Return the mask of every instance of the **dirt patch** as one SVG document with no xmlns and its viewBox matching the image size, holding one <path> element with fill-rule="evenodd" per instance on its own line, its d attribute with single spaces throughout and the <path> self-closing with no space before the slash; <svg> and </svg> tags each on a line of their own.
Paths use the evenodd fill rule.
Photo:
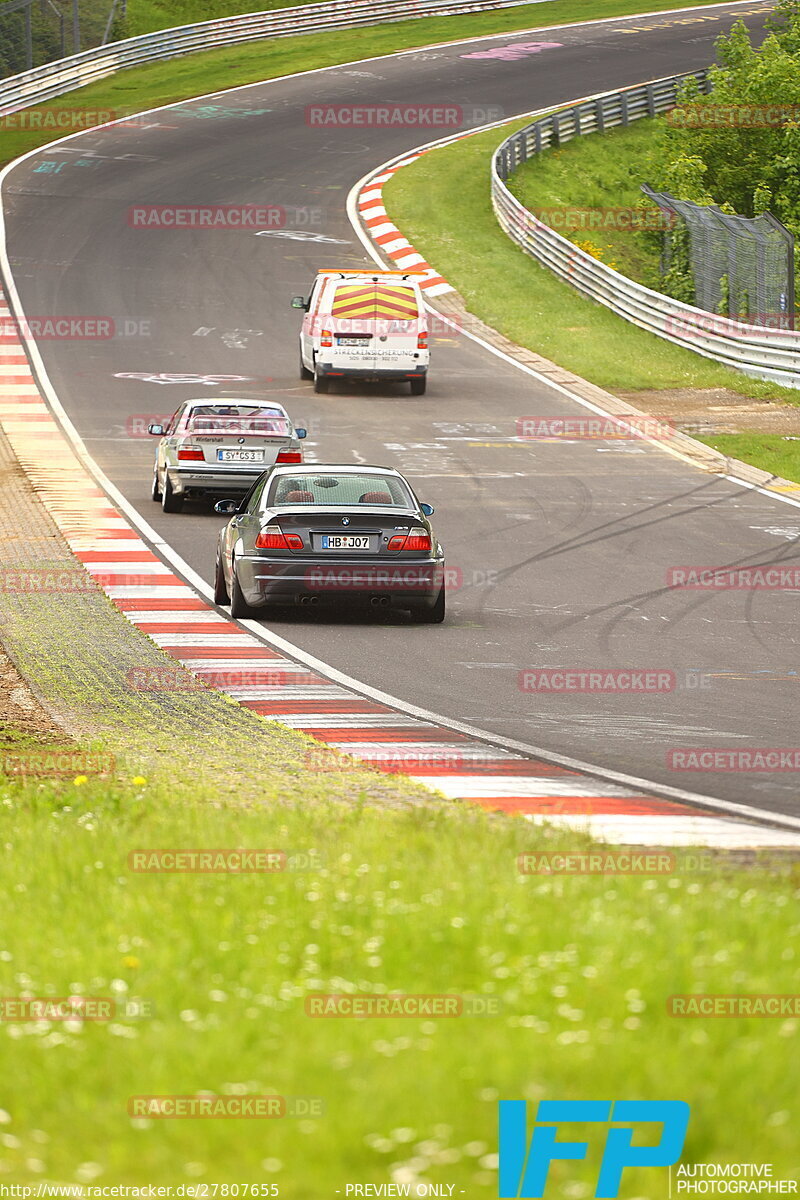
<svg viewBox="0 0 800 1200">
<path fill-rule="evenodd" d="M 617 392 L 620 398 L 645 411 L 672 423 L 683 433 L 707 435 L 727 433 L 756 432 L 778 435 L 800 435 L 800 407 L 781 401 L 753 399 L 725 389 L 688 389 L 679 389 Z"/>
<path fill-rule="evenodd" d="M 40 741 L 65 743 L 71 740 L 44 710 L 5 653 L 0 650 L 0 745 L 20 734 L 34 736 Z"/>
</svg>

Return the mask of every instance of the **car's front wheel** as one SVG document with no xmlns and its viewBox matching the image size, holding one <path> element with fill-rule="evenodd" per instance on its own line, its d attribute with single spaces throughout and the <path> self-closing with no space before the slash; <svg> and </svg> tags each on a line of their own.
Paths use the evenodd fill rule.
<svg viewBox="0 0 800 1200">
<path fill-rule="evenodd" d="M 300 378 L 303 380 L 310 380 L 314 378 L 314 372 L 305 366 L 301 351 L 299 361 L 299 368 Z"/>
<path fill-rule="evenodd" d="M 230 599 L 227 586 L 225 579 L 223 566 L 221 557 L 218 553 L 216 560 L 214 590 L 214 602 L 219 605 L 226 605 L 230 603 Z"/>
<path fill-rule="evenodd" d="M 161 493 L 159 485 L 157 470 L 154 470 L 151 492 L 151 499 L 155 502 L 159 502 L 161 499 Z"/>
<path fill-rule="evenodd" d="M 173 490 L 168 474 L 165 472 L 161 498 L 162 510 L 166 513 L 178 513 L 183 509 L 184 495 L 176 494 Z"/>
<path fill-rule="evenodd" d="M 417 623 L 441 623 L 445 620 L 446 604 L 444 587 L 442 587 L 433 606 L 421 605 L 415 606 L 411 611 L 412 619 Z"/>
</svg>

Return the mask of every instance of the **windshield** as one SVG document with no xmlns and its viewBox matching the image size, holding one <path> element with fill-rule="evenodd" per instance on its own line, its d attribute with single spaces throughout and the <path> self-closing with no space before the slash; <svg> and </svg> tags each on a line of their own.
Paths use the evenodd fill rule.
<svg viewBox="0 0 800 1200">
<path fill-rule="evenodd" d="M 339 474 L 331 473 L 279 475 L 273 480 L 268 492 L 265 507 L 300 504 L 334 506 L 372 505 L 381 507 L 407 509 L 416 507 L 408 490 L 402 481 L 395 476 L 388 475 L 345 473 Z"/>
<path fill-rule="evenodd" d="M 290 436 L 292 432 L 290 421 L 281 410 L 245 404 L 220 405 L 196 407 L 189 412 L 187 420 L 187 431 L 199 434 L 219 434 L 225 436 L 232 436 L 236 434 L 253 435 L 269 435 Z"/>
</svg>

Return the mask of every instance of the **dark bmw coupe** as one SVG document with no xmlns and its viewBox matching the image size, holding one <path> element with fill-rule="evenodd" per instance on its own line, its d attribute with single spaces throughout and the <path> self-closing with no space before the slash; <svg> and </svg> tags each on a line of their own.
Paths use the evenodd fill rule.
<svg viewBox="0 0 800 1200">
<path fill-rule="evenodd" d="M 335 600 L 408 610 L 416 622 L 440 623 L 445 619 L 444 556 L 429 520 L 433 507 L 419 502 L 405 477 L 388 467 L 308 464 L 301 466 L 276 466 L 264 472 L 242 500 L 219 500 L 215 511 L 232 516 L 219 537 L 215 574 L 215 600 L 220 605 L 230 604 L 233 617 L 259 617 L 268 605 L 312 605 Z"/>
</svg>

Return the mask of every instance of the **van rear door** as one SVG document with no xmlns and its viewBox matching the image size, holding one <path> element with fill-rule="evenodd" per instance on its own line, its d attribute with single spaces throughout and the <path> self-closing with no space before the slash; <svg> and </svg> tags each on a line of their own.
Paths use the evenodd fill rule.
<svg viewBox="0 0 800 1200">
<path fill-rule="evenodd" d="M 336 287 L 331 307 L 332 329 L 334 348 L 334 362 L 347 363 L 354 368 L 373 370 L 413 370 L 419 363 L 417 352 L 420 327 L 420 312 L 414 288 L 395 283 L 369 281 L 362 283 L 340 283 Z"/>
</svg>

